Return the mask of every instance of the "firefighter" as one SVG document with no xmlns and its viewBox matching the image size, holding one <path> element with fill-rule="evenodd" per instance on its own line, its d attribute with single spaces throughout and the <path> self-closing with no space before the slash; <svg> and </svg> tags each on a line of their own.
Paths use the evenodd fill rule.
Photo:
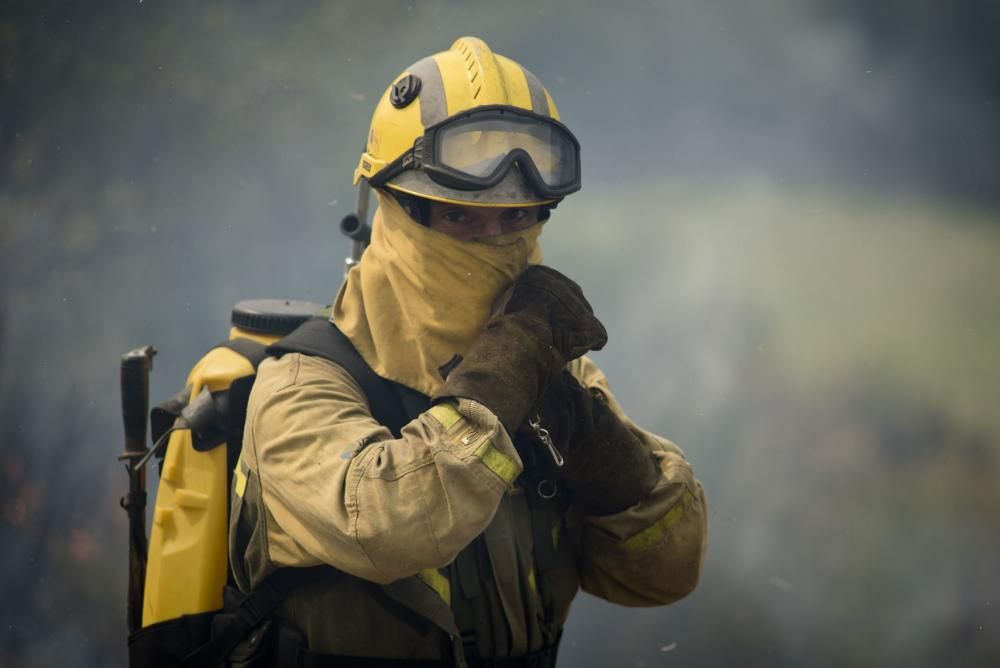
<svg viewBox="0 0 1000 668">
<path fill-rule="evenodd" d="M 370 246 L 349 273 L 333 306 L 331 320 L 403 407 L 408 422 L 396 431 L 376 420 L 372 403 L 351 371 L 329 360 L 295 351 L 261 363 L 249 401 L 243 447 L 236 471 L 230 532 L 231 566 L 240 589 L 251 592 L 278 570 L 324 567 L 321 575 L 287 593 L 273 622 L 282 629 L 278 662 L 305 665 L 422 666 L 552 666 L 573 596 L 581 589 L 619 605 L 666 605 L 690 593 L 698 581 L 706 545 L 706 496 L 683 452 L 673 442 L 639 428 L 626 417 L 589 353 L 604 346 L 607 334 L 576 282 L 542 263 L 538 236 L 557 203 L 580 188 L 579 142 L 560 120 L 550 94 L 528 70 L 472 37 L 463 37 L 448 50 L 420 60 L 398 77 L 379 100 L 354 178 L 373 187 L 377 201 Z"/>
</svg>

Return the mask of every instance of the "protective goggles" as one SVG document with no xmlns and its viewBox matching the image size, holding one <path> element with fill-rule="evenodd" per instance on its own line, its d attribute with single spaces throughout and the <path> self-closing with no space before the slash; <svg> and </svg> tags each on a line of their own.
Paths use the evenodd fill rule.
<svg viewBox="0 0 1000 668">
<path fill-rule="evenodd" d="M 415 141 L 413 147 L 371 178 L 371 186 L 380 187 L 406 169 L 420 169 L 435 182 L 445 187 L 463 190 L 483 190 L 497 185 L 516 163 L 526 183 L 545 198 L 561 198 L 580 189 L 579 143 L 572 133 L 559 121 L 518 108 L 500 105 L 478 107 L 456 115 L 427 128 L 423 136 Z"/>
</svg>

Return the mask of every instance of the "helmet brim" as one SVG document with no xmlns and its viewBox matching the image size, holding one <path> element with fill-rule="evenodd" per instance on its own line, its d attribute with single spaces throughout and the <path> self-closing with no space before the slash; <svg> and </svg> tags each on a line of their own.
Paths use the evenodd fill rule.
<svg viewBox="0 0 1000 668">
<path fill-rule="evenodd" d="M 406 194 L 444 203 L 474 206 L 501 207 L 520 207 L 550 204 L 558 200 L 542 197 L 527 185 L 517 169 L 511 169 L 502 180 L 492 187 L 480 190 L 464 190 L 446 187 L 435 182 L 425 173 L 417 169 L 408 169 L 390 179 L 385 186 Z"/>
</svg>

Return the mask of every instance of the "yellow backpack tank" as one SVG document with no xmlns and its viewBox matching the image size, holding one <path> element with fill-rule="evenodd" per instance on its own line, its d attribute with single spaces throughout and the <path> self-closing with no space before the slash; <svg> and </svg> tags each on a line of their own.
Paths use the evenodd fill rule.
<svg viewBox="0 0 1000 668">
<path fill-rule="evenodd" d="M 191 368 L 183 391 L 148 412 L 149 376 L 156 351 L 151 345 L 134 349 L 121 357 L 122 412 L 125 430 L 125 451 L 118 459 L 126 461 L 130 487 L 121 501 L 129 520 L 128 652 L 130 666 L 221 665 L 242 638 L 241 624 L 261 624 L 283 595 L 284 589 L 299 582 L 293 571 L 238 601 L 236 624 L 224 598 L 230 580 L 228 558 L 229 486 L 241 448 L 246 406 L 258 364 L 268 356 L 267 347 L 279 341 L 278 352 L 307 352 L 347 365 L 369 395 L 392 407 L 395 403 L 349 342 L 329 320 L 330 308 L 302 300 L 243 300 L 232 309 L 229 338 L 210 350 Z M 341 220 L 340 229 L 354 243 L 345 270 L 357 264 L 372 234 L 367 222 L 369 187 L 359 186 L 357 211 Z M 146 529 L 146 465 L 154 455 L 162 460 L 148 541 Z M 154 447 L 146 448 L 147 416 Z M 300 575 L 310 577 L 308 568 Z"/>
<path fill-rule="evenodd" d="M 241 426 L 250 385 L 267 346 L 286 335 L 323 308 L 310 302 L 278 300 L 252 300 L 238 303 L 233 310 L 228 340 L 208 352 L 191 370 L 182 393 L 152 411 L 153 439 L 167 439 L 161 465 L 149 541 L 142 614 L 142 628 L 183 616 L 215 611 L 223 607 L 223 592 L 228 576 L 227 537 L 230 477 L 241 446 Z M 219 416 L 228 417 L 228 424 L 220 424 Z"/>
</svg>

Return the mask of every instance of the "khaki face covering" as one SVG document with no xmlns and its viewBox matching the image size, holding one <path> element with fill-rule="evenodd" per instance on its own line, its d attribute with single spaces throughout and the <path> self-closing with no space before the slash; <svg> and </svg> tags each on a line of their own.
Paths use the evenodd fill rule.
<svg viewBox="0 0 1000 668">
<path fill-rule="evenodd" d="M 538 241 L 542 223 L 524 230 L 479 241 L 461 241 L 413 222 L 392 196 L 376 191 L 378 207 L 373 220 L 372 239 L 359 264 L 352 268 L 337 297 L 331 318 L 377 374 L 429 395 L 434 393 L 443 382 L 438 369 L 456 354 L 464 355 L 489 318 L 493 302 L 528 265 L 541 263 L 541 251 Z"/>
</svg>

